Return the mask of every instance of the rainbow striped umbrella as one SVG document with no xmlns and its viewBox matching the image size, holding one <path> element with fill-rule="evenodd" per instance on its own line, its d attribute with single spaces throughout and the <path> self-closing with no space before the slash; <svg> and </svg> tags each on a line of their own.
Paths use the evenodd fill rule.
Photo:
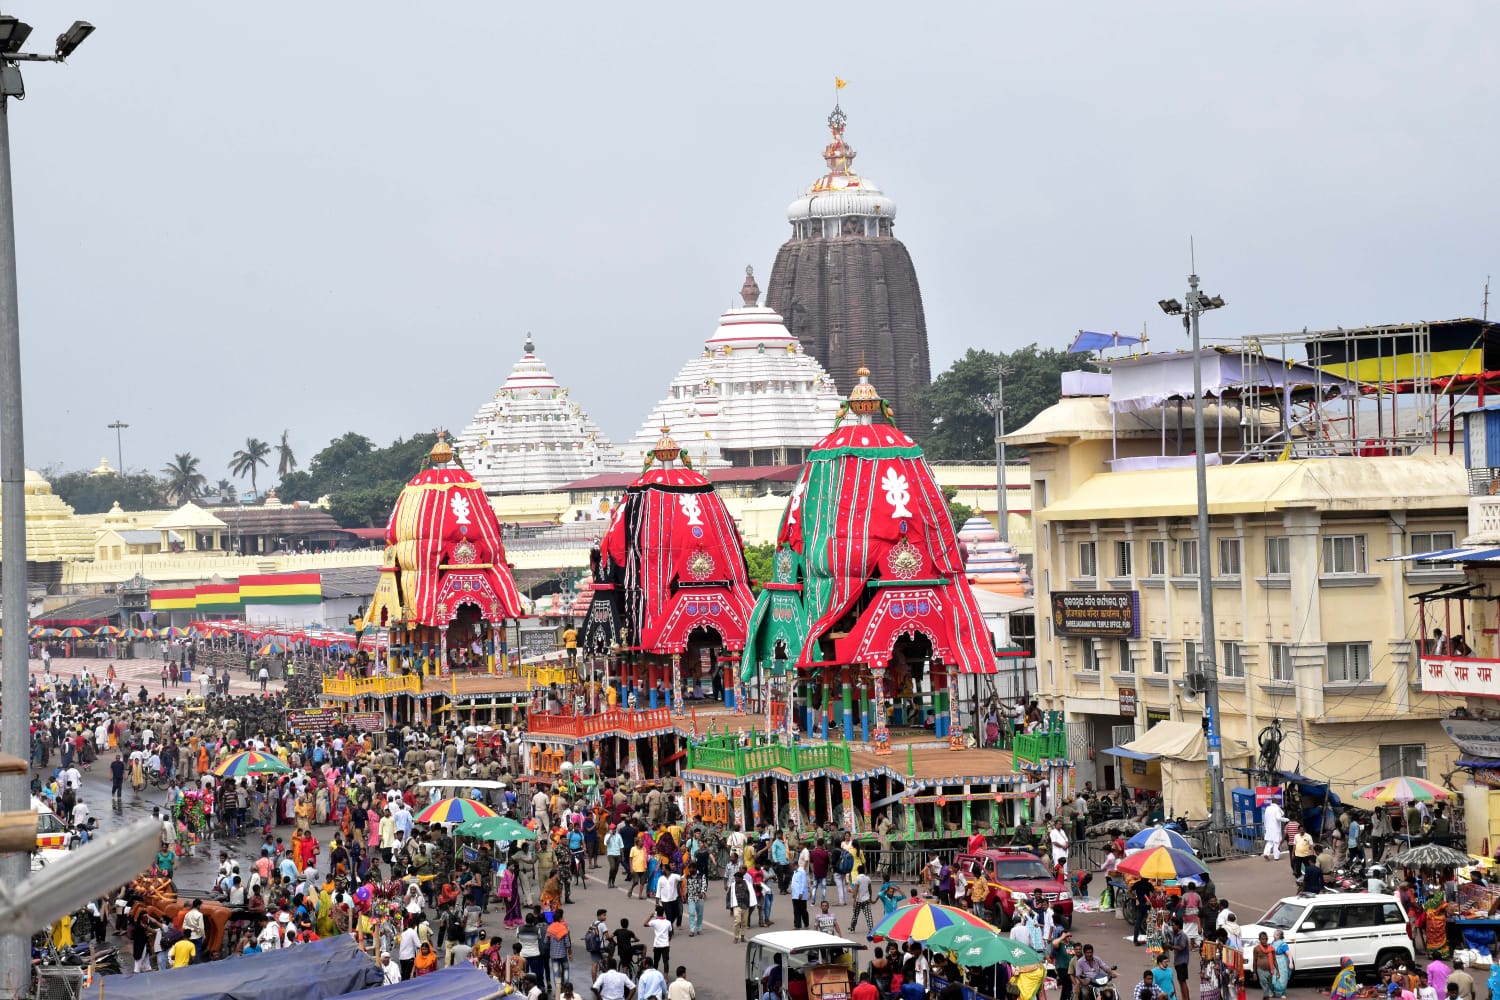
<svg viewBox="0 0 1500 1000">
<path fill-rule="evenodd" d="M 63 629 L 56 634 L 60 637 L 74 639 L 89 637 L 89 632 L 80 627 L 72 626 Z"/>
<path fill-rule="evenodd" d="M 42 636 L 43 628 L 40 626 L 33 625 L 28 628 L 28 638 L 37 638 Z"/>
<path fill-rule="evenodd" d="M 185 630 L 172 626 L 163 629 L 159 630 L 158 635 L 165 638 L 180 638 L 187 634 Z"/>
<path fill-rule="evenodd" d="M 160 637 L 160 634 L 158 630 L 151 628 L 145 628 L 140 630 L 140 637 L 152 639 Z"/>
<path fill-rule="evenodd" d="M 1206 874 L 1206 867 L 1192 855 L 1186 852 L 1166 847 L 1152 847 L 1133 854 L 1120 862 L 1118 871 L 1143 878 L 1170 880 Z"/>
<path fill-rule="evenodd" d="M 1377 801 L 1382 803 L 1420 801 L 1432 801 L 1450 798 L 1450 793 L 1442 787 L 1422 779 L 1404 776 L 1400 776 L 1374 783 L 1359 790 L 1356 794 L 1357 798 Z"/>
<path fill-rule="evenodd" d="M 457 824 L 484 817 L 493 817 L 497 815 L 491 808 L 476 800 L 461 798 L 445 798 L 434 803 L 419 813 L 415 818 L 415 822 Z"/>
<path fill-rule="evenodd" d="M 279 640 L 272 639 L 260 646 L 257 651 L 259 655 L 274 655 L 283 653 L 287 649 L 286 645 Z"/>
<path fill-rule="evenodd" d="M 998 930 L 982 919 L 965 911 L 935 903 L 921 903 L 902 907 L 887 917 L 873 929 L 872 940 L 883 938 L 899 942 L 914 940 L 921 942 L 926 940 L 936 931 L 955 925 L 966 925 L 994 932 Z"/>
<path fill-rule="evenodd" d="M 260 751 L 251 750 L 233 754 L 212 769 L 216 776 L 233 778 L 244 777 L 252 774 L 287 773 L 292 770 L 289 766 L 278 758 Z"/>
<path fill-rule="evenodd" d="M 111 625 L 107 625 L 97 628 L 92 634 L 96 637 L 117 637 L 122 635 L 124 630 L 117 626 Z"/>
</svg>

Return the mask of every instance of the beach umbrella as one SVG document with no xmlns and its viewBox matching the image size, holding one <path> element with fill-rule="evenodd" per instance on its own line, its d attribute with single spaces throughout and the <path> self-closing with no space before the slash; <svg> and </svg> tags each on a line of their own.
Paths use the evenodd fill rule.
<svg viewBox="0 0 1500 1000">
<path fill-rule="evenodd" d="M 1190 853 L 1166 847 L 1152 847 L 1132 855 L 1121 862 L 1118 869 L 1123 873 L 1150 879 L 1176 879 L 1204 875 L 1208 869 Z"/>
<path fill-rule="evenodd" d="M 980 938 L 960 948 L 948 949 L 954 952 L 956 963 L 966 967 L 984 967 L 1006 962 L 1018 967 L 1033 965 L 1042 962 L 1042 956 L 1035 950 L 1021 943 L 999 935 L 992 935 L 987 938 Z"/>
<path fill-rule="evenodd" d="M 93 631 L 92 635 L 96 637 L 114 637 L 121 636 L 124 630 L 117 626 L 111 625 L 104 625 Z"/>
<path fill-rule="evenodd" d="M 47 627 L 39 628 L 36 632 L 36 637 L 57 637 L 61 634 L 58 629 Z"/>
<path fill-rule="evenodd" d="M 1411 848 L 1395 856 L 1390 862 L 1391 867 L 1430 871 L 1438 871 L 1450 868 L 1454 869 L 1468 867 L 1474 863 L 1474 859 L 1464 852 L 1441 845 L 1429 843 Z"/>
<path fill-rule="evenodd" d="M 144 634 L 142 630 L 133 628 L 128 628 L 121 631 L 120 637 L 127 639 L 135 639 L 142 638 Z"/>
<path fill-rule="evenodd" d="M 89 632 L 82 628 L 75 626 L 70 626 L 57 632 L 58 637 L 73 639 L 84 638 L 89 636 Z"/>
<path fill-rule="evenodd" d="M 28 638 L 39 638 L 43 630 L 41 626 L 32 625 L 28 629 Z"/>
<path fill-rule="evenodd" d="M 1384 803 L 1419 801 L 1433 801 L 1450 798 L 1450 793 L 1442 787 L 1422 779 L 1404 776 L 1400 776 L 1371 784 L 1359 790 L 1356 794 L 1357 798 L 1371 800 Z"/>
<path fill-rule="evenodd" d="M 1166 847 L 1192 854 L 1196 853 L 1186 839 L 1179 833 L 1161 826 L 1157 826 L 1151 829 L 1140 831 L 1124 842 L 1127 849 L 1145 849 L 1155 847 Z"/>
<path fill-rule="evenodd" d="M 536 839 L 537 833 L 512 818 L 503 816 L 489 816 L 466 821 L 455 827 L 454 832 L 460 835 L 488 841 L 507 842 L 527 841 Z"/>
<path fill-rule="evenodd" d="M 965 911 L 935 903 L 922 903 L 902 907 L 884 919 L 873 929 L 872 939 L 884 938 L 900 942 L 912 940 L 924 942 L 936 931 L 954 925 L 963 925 L 994 931 L 994 927 L 980 918 Z"/>
<path fill-rule="evenodd" d="M 260 751 L 251 750 L 233 754 L 213 768 L 213 773 L 220 777 L 238 778 L 254 774 L 281 773 L 289 773 L 292 769 L 278 758 Z"/>
<path fill-rule="evenodd" d="M 140 629 L 140 637 L 145 638 L 152 639 L 160 637 L 160 632 L 153 628 L 149 628 Z"/>
<path fill-rule="evenodd" d="M 460 798 L 446 798 L 438 801 L 420 812 L 415 818 L 415 822 L 432 823 L 449 823 L 458 824 L 484 817 L 493 817 L 497 815 L 491 808 L 476 800 Z"/>
<path fill-rule="evenodd" d="M 286 645 L 277 639 L 272 639 L 261 645 L 257 651 L 259 655 L 273 655 L 282 653 L 287 649 Z"/>
<path fill-rule="evenodd" d="M 927 948 L 937 951 L 956 951 L 977 942 L 998 936 L 995 932 L 965 924 L 952 924 L 934 932 L 925 943 Z"/>
<path fill-rule="evenodd" d="M 173 626 L 169 626 L 158 631 L 158 636 L 165 638 L 181 638 L 186 634 L 184 630 Z"/>
</svg>

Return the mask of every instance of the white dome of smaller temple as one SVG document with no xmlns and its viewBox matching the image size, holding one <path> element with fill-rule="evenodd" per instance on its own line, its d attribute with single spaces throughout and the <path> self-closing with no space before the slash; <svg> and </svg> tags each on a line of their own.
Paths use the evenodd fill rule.
<svg viewBox="0 0 1500 1000">
<path fill-rule="evenodd" d="M 481 406 L 467 427 L 455 438 L 454 447 L 465 468 L 490 495 L 549 491 L 567 483 L 603 473 L 623 472 L 632 465 L 558 382 L 535 352 L 533 339 L 528 334 L 523 355 L 492 399 Z"/>
<path fill-rule="evenodd" d="M 699 355 L 687 361 L 672 382 L 667 395 L 652 409 L 625 450 L 630 461 L 642 460 L 654 445 L 663 425 L 670 425 L 678 442 L 700 469 L 801 464 L 809 448 L 832 429 L 842 402 L 831 377 L 789 332 L 780 314 L 758 304 L 759 288 L 749 267 L 740 293 L 744 305 L 726 311 Z"/>
</svg>

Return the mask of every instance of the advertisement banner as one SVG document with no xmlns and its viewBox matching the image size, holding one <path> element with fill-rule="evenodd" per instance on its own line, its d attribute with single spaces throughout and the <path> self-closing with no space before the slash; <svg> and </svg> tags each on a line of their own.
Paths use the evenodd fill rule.
<svg viewBox="0 0 1500 1000">
<path fill-rule="evenodd" d="M 1140 632 L 1140 605 L 1138 591 L 1057 591 L 1052 594 L 1052 614 L 1054 631 L 1060 636 L 1138 639 Z"/>
</svg>

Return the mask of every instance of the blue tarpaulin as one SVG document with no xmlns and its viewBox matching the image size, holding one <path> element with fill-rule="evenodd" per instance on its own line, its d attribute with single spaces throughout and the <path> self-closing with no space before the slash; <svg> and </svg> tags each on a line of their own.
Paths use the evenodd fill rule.
<svg viewBox="0 0 1500 1000">
<path fill-rule="evenodd" d="M 1120 334 L 1116 332 L 1106 333 L 1080 330 L 1068 349 L 1068 353 L 1088 353 L 1126 345 L 1142 344 L 1142 338 Z"/>
<path fill-rule="evenodd" d="M 449 1000 L 475 1000 L 498 991 L 501 985 L 474 966 L 465 964 L 438 970 L 427 975 L 401 983 L 346 994 L 341 1000 Z"/>
<path fill-rule="evenodd" d="M 374 959 L 359 951 L 353 939 L 345 934 L 341 936 L 254 955 L 238 956 L 184 968 L 140 975 L 100 977 L 102 1000 L 265 1000 L 327 1000 L 380 983 L 382 976 Z M 89 995 L 92 1000 L 96 991 L 90 987 Z"/>
</svg>

